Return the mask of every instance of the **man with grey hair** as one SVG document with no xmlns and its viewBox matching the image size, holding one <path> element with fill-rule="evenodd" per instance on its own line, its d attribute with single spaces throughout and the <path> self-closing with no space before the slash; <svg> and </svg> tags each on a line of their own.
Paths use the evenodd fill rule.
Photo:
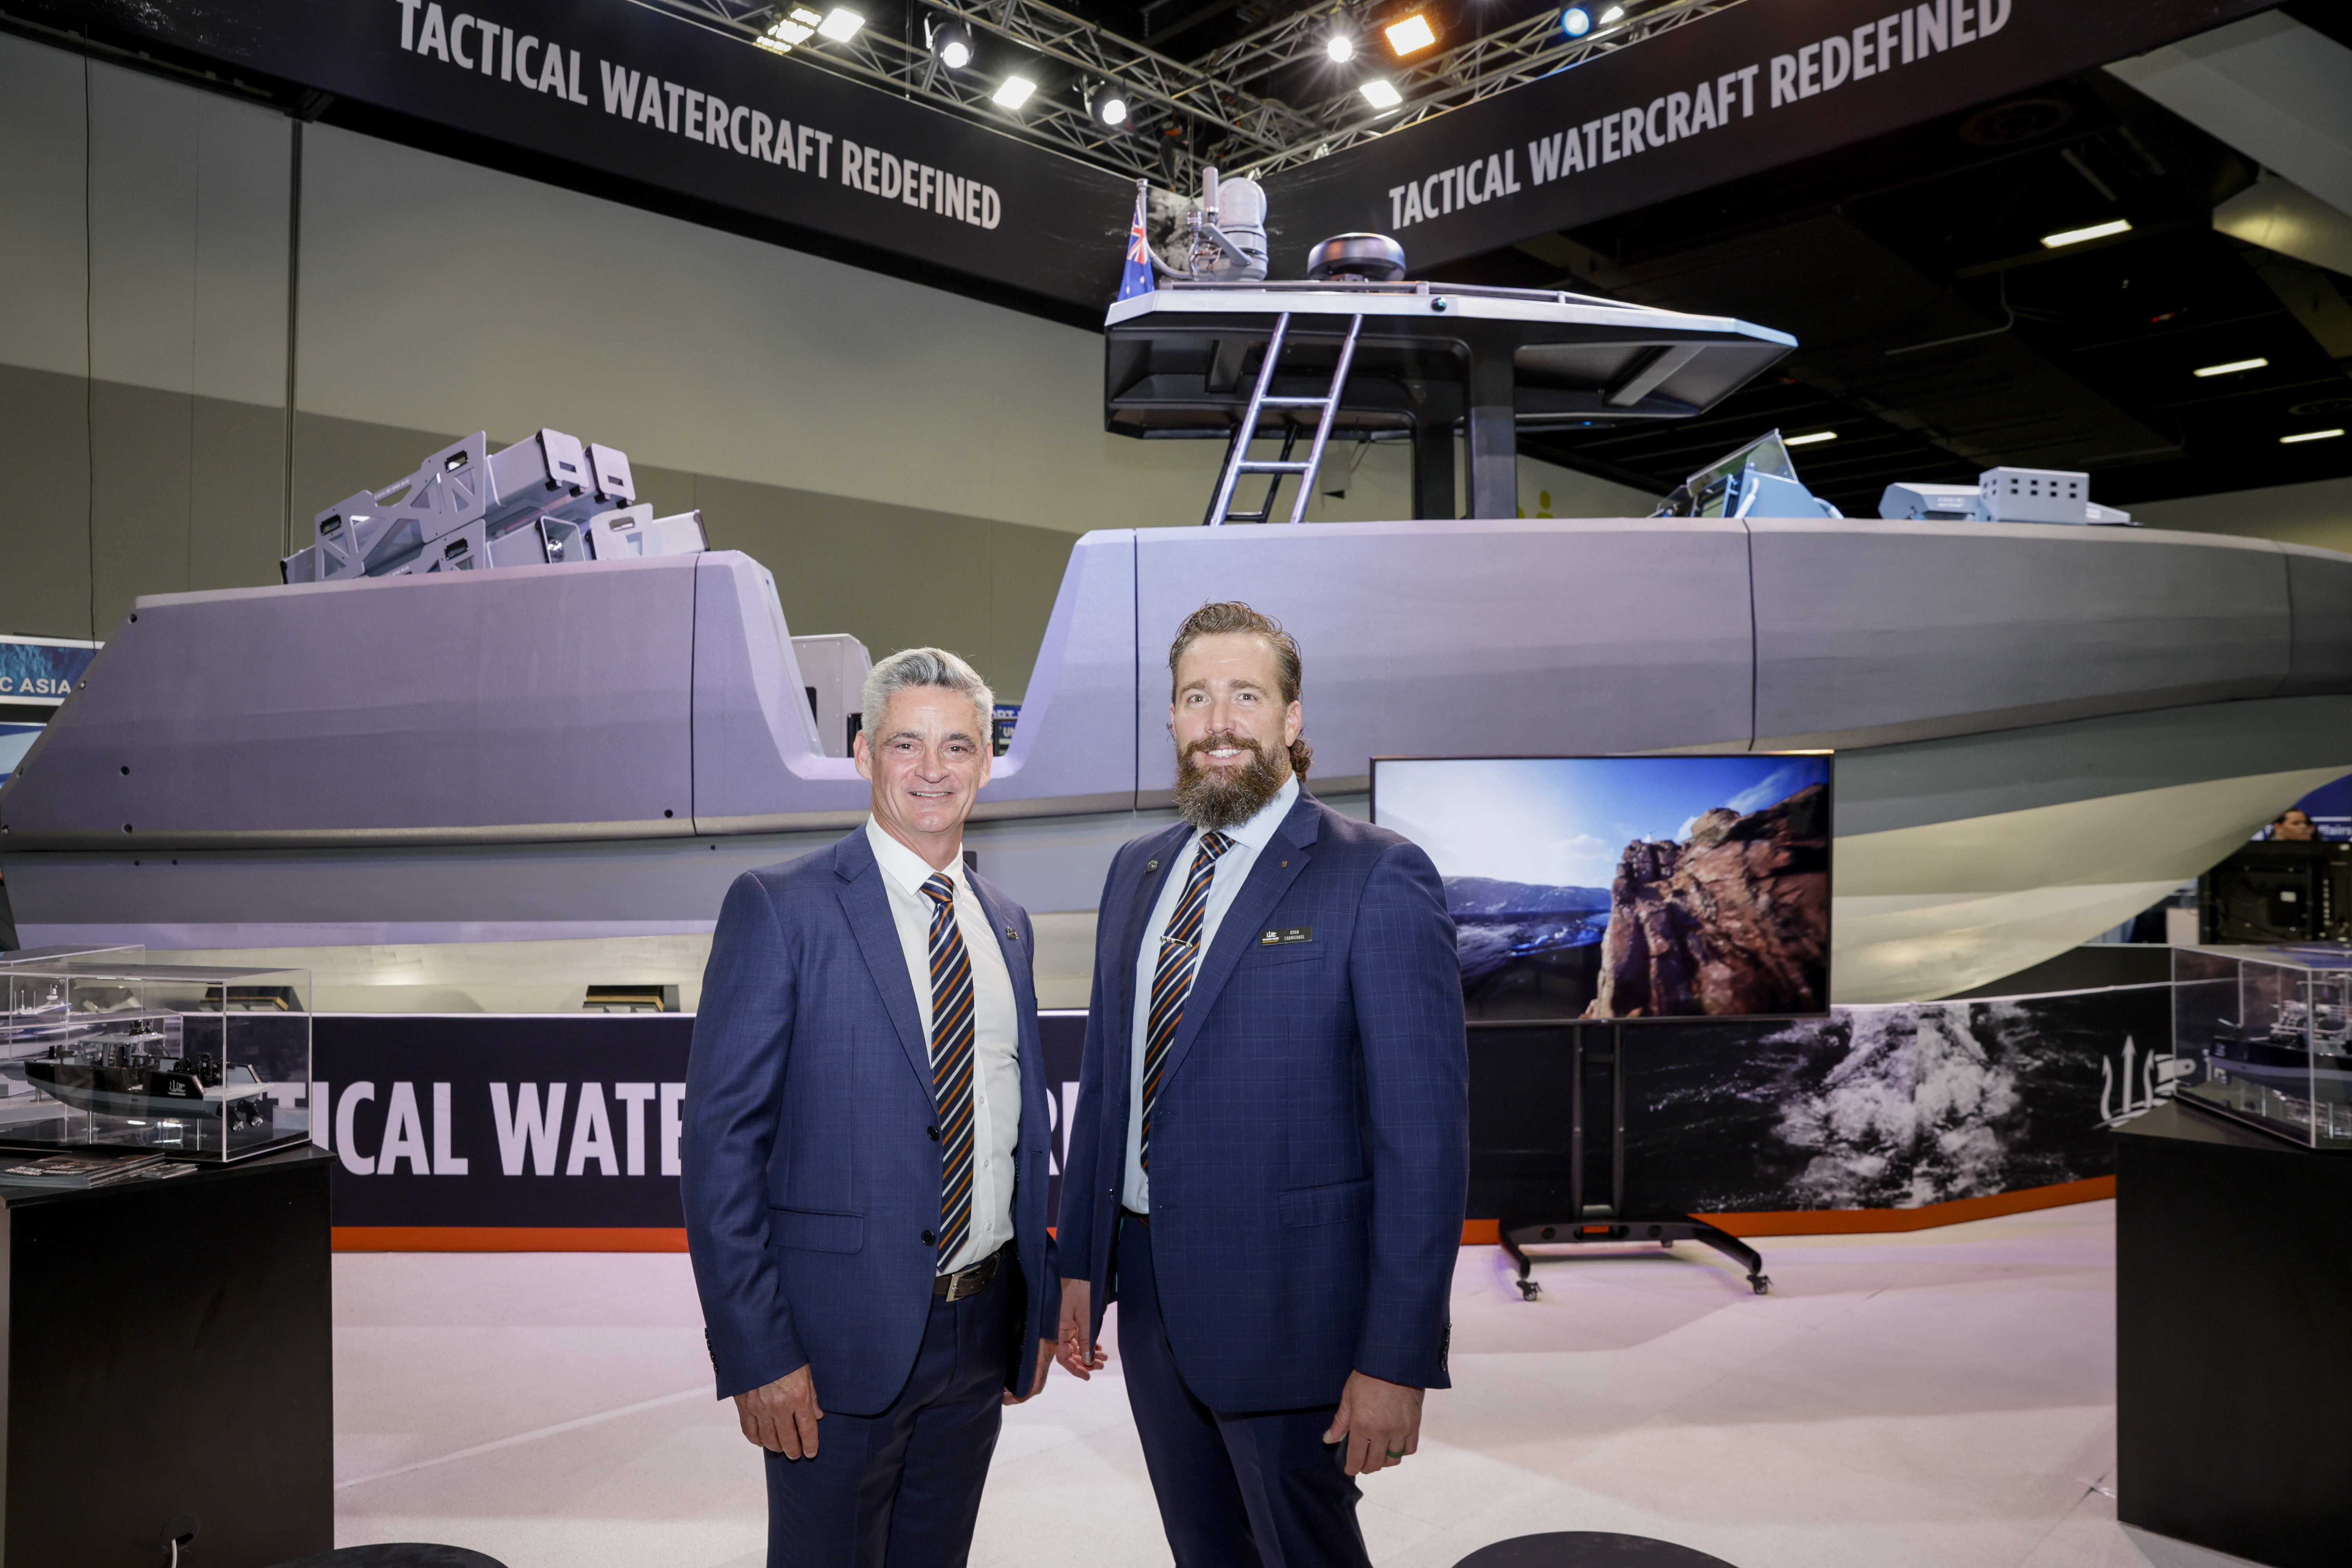
<svg viewBox="0 0 2352 1568">
<path fill-rule="evenodd" d="M 733 1398 L 745 1437 L 765 1450 L 773 1568 L 955 1568 L 965 1562 L 1003 1407 L 1036 1393 L 1053 1347 L 1048 1289 L 1057 1289 L 1045 1207 L 1047 1120 L 1026 913 L 963 865 L 961 829 L 991 771 L 992 692 L 968 663 L 946 650 L 916 647 L 884 658 L 867 679 L 855 763 L 873 786 L 868 820 L 827 848 L 737 878 L 719 918 L 694 1034 L 685 1103 L 681 1195 L 719 1396 Z"/>
</svg>

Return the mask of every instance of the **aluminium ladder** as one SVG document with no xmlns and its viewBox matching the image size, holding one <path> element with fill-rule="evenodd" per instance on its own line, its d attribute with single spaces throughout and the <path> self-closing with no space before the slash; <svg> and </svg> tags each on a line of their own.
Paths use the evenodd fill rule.
<svg viewBox="0 0 2352 1568">
<path fill-rule="evenodd" d="M 1247 408 L 1236 428 L 1204 526 L 1219 526 L 1228 521 L 1260 523 L 1269 521 L 1284 475 L 1297 475 L 1298 486 L 1288 522 L 1300 523 L 1338 413 L 1363 320 L 1361 314 L 1351 317 L 1327 395 L 1321 397 L 1269 395 L 1291 318 L 1286 311 L 1276 319 Z M 1280 458 L 1271 461 L 1249 458 L 1248 452 L 1262 409 L 1318 409 L 1319 413 L 1309 458 L 1303 461 L 1291 460 L 1300 426 L 1294 421 L 1286 426 Z M 1269 485 L 1264 505 L 1254 513 L 1231 510 L 1235 485 L 1244 474 L 1269 475 Z"/>
</svg>

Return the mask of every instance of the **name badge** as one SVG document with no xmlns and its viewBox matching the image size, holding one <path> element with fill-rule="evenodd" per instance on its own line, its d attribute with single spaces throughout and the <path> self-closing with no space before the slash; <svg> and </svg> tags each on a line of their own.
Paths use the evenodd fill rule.
<svg viewBox="0 0 2352 1568">
<path fill-rule="evenodd" d="M 1312 927 L 1294 927 L 1265 930 L 1258 940 L 1262 946 L 1284 945 L 1311 942 L 1313 938 Z"/>
</svg>

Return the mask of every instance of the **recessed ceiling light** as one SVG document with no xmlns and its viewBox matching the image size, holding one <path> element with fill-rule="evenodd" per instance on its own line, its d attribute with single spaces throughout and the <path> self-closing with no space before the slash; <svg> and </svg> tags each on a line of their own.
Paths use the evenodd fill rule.
<svg viewBox="0 0 2352 1568">
<path fill-rule="evenodd" d="M 1436 41 L 1436 35 L 1426 15 L 1417 13 L 1387 26 L 1383 31 L 1391 49 L 1398 57 L 1404 57 L 1433 46 Z"/>
<path fill-rule="evenodd" d="M 2270 362 L 2262 356 L 2198 368 L 2191 374 L 2200 379 L 2265 368 Z"/>
<path fill-rule="evenodd" d="M 2131 231 L 2132 226 L 2126 219 L 2117 219 L 2088 226 L 2054 233 L 2043 237 L 2040 242 L 2045 248 L 2057 248 Z"/>
<path fill-rule="evenodd" d="M 2281 444 L 2294 444 L 2339 437 L 2346 436 L 2346 429 L 2340 427 L 2293 434 L 2280 437 Z"/>
<path fill-rule="evenodd" d="M 864 26 L 865 20 L 862 15 L 845 8 L 836 8 L 824 17 L 816 29 L 821 36 L 836 42 L 845 42 L 856 35 Z"/>
<path fill-rule="evenodd" d="M 1374 108 L 1385 111 L 1399 107 L 1402 101 L 1402 95 L 1395 86 L 1385 79 L 1372 78 L 1360 85 L 1360 92 Z"/>
<path fill-rule="evenodd" d="M 1784 438 L 1783 445 L 1789 447 L 1801 446 L 1831 441 L 1837 438 L 1837 432 L 1832 430 L 1817 432 Z"/>
<path fill-rule="evenodd" d="M 1005 79 L 992 95 L 992 102 L 1007 110 L 1016 110 L 1036 91 L 1034 82 L 1024 77 L 1013 76 Z"/>
</svg>

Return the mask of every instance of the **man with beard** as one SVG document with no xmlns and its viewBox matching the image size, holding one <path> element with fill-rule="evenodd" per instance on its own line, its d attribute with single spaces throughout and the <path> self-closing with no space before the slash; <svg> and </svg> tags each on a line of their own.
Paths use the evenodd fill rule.
<svg viewBox="0 0 2352 1568">
<path fill-rule="evenodd" d="M 1092 1008 L 1065 1172 L 1057 1243 L 1063 1282 L 1058 1357 L 1081 1379 L 1104 1363 L 1097 1341 L 1105 1303 L 1118 1300 L 1122 1370 L 1165 1529 L 1178 1568 L 1365 1568 L 1354 1477 L 1384 1468 L 1416 1451 L 1423 1389 L 1447 1385 L 1448 1296 L 1466 1187 L 1466 1048 L 1454 929 L 1433 863 L 1402 837 L 1332 812 L 1302 790 L 1312 752 L 1302 737 L 1299 649 L 1276 622 L 1239 603 L 1207 604 L 1180 627 L 1170 655 L 1181 824 L 1130 842 L 1115 858 L 1100 908 Z"/>
</svg>

